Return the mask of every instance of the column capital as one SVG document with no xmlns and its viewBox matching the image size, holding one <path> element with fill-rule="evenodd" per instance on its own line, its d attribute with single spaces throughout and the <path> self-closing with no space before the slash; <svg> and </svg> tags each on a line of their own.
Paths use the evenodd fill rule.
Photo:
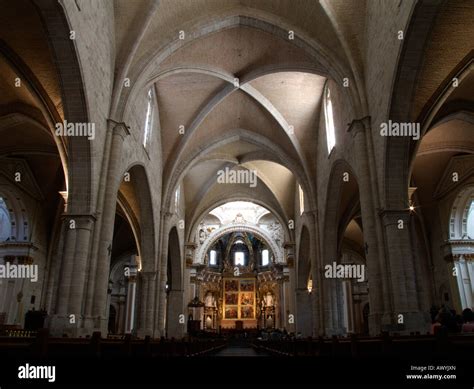
<svg viewBox="0 0 474 389">
<path fill-rule="evenodd" d="M 347 131 L 353 135 L 355 137 L 358 133 L 363 132 L 366 130 L 370 129 L 371 122 L 371 118 L 370 116 L 366 116 L 360 119 L 354 119 L 350 124 L 349 122 L 349 127 Z"/>
<path fill-rule="evenodd" d="M 444 260 L 447 262 L 455 262 L 464 263 L 470 261 L 474 258 L 474 254 L 470 253 L 465 254 L 453 253 L 448 253 L 444 255 Z"/>
<path fill-rule="evenodd" d="M 128 274 L 127 278 L 129 283 L 135 283 L 137 279 L 138 273 L 138 266 L 130 264 L 126 264 L 125 266 L 124 264 L 124 269 L 128 269 L 129 274 Z"/>
<path fill-rule="evenodd" d="M 67 223 L 72 221 L 76 222 L 74 228 L 77 229 L 91 229 L 93 225 L 96 221 L 97 219 L 95 215 L 91 214 L 62 214 L 61 217 L 63 221 Z"/>
<path fill-rule="evenodd" d="M 126 136 L 130 135 L 129 126 L 128 126 L 123 122 L 117 122 L 109 118 L 108 120 L 107 118 L 107 122 L 112 131 L 113 135 L 117 135 L 122 137 L 124 140 Z"/>
<path fill-rule="evenodd" d="M 303 215 L 307 215 L 307 217 L 313 217 L 315 221 L 316 219 L 317 221 L 318 214 L 318 210 L 316 209 L 314 210 L 305 210 L 303 214 Z"/>
<path fill-rule="evenodd" d="M 167 222 L 171 221 L 173 217 L 176 214 L 166 211 L 164 213 L 164 218 L 166 222 Z"/>
<path fill-rule="evenodd" d="M 409 209 L 381 209 L 380 211 L 379 209 L 379 214 L 382 220 L 382 221 L 385 226 L 391 224 L 397 224 L 400 219 L 404 222 L 408 222 L 410 219 L 411 214 Z"/>
<path fill-rule="evenodd" d="M 139 273 L 138 273 L 140 278 L 153 279 L 158 273 L 158 271 L 139 271 Z"/>
<path fill-rule="evenodd" d="M 185 245 L 185 257 L 186 267 L 190 268 L 193 264 L 194 257 L 195 253 L 195 249 L 197 248 L 197 244 L 193 242 L 187 242 Z"/>
</svg>

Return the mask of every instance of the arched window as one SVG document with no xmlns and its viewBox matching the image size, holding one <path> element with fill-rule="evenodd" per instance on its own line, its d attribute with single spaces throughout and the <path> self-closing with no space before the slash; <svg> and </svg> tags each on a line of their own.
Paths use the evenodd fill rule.
<svg viewBox="0 0 474 389">
<path fill-rule="evenodd" d="M 474 186 L 471 185 L 464 188 L 459 192 L 455 199 L 451 210 L 450 223 L 450 235 L 449 243 L 455 269 L 456 279 L 458 286 L 459 297 L 462 309 L 471 308 L 474 302 L 473 295 L 474 288 L 473 265 L 470 256 L 474 248 Z"/>
<path fill-rule="evenodd" d="M 268 266 L 269 264 L 269 251 L 266 249 L 265 248 L 262 252 L 262 266 Z"/>
<path fill-rule="evenodd" d="M 333 113 L 333 106 L 332 104 L 330 90 L 328 86 L 326 86 L 325 91 L 324 105 L 325 109 L 326 136 L 327 138 L 328 154 L 330 154 L 336 143 L 335 132 L 334 120 Z"/>
<path fill-rule="evenodd" d="M 304 212 L 304 192 L 301 187 L 300 185 L 298 186 L 299 190 L 299 200 L 300 214 L 301 216 Z"/>
<path fill-rule="evenodd" d="M 153 92 L 152 88 L 150 88 L 147 94 L 147 108 L 145 120 L 144 133 L 143 143 L 144 147 L 146 147 L 149 141 L 151 134 L 152 125 L 153 117 Z"/>
<path fill-rule="evenodd" d="M 215 250 L 211 250 L 210 252 L 209 261 L 209 265 L 212 266 L 216 266 L 217 264 L 217 254 Z"/>
<path fill-rule="evenodd" d="M 175 212 L 178 212 L 179 207 L 180 191 L 180 187 L 179 185 L 175 192 L 174 204 Z"/>
<path fill-rule="evenodd" d="M 236 251 L 234 255 L 234 265 L 239 266 L 244 266 L 245 264 L 244 252 L 240 251 Z"/>
<path fill-rule="evenodd" d="M 466 225 L 467 235 L 469 239 L 474 239 L 474 200 L 473 200 L 470 205 L 467 217 L 467 221 Z"/>
<path fill-rule="evenodd" d="M 450 239 L 474 239 L 474 186 L 470 186 L 460 191 L 455 200 L 451 209 L 450 224 Z"/>
</svg>

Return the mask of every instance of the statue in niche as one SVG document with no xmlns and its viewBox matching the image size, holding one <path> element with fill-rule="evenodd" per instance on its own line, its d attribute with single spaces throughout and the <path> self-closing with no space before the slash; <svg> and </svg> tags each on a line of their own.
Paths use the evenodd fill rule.
<svg viewBox="0 0 474 389">
<path fill-rule="evenodd" d="M 206 233 L 204 229 L 200 229 L 199 232 L 199 241 L 200 245 L 201 243 L 202 245 L 206 238 Z"/>
<path fill-rule="evenodd" d="M 272 238 L 277 244 L 279 246 L 281 245 L 282 237 L 282 232 L 281 225 L 277 222 L 269 224 L 268 228 L 270 232 L 270 234 Z"/>
<path fill-rule="evenodd" d="M 206 294 L 205 299 L 205 306 L 208 307 L 215 307 L 216 305 L 216 303 L 214 295 L 213 296 L 212 292 L 208 291 Z"/>
<path fill-rule="evenodd" d="M 272 307 L 274 304 L 274 298 L 272 293 L 268 291 L 265 297 L 265 305 L 268 307 Z"/>
</svg>

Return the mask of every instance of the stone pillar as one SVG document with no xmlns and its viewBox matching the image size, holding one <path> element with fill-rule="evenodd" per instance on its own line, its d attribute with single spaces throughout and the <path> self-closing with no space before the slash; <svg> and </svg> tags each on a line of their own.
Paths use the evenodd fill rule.
<svg viewBox="0 0 474 389">
<path fill-rule="evenodd" d="M 168 292 L 167 311 L 167 319 L 166 317 L 167 325 L 167 334 L 168 338 L 173 338 L 179 339 L 183 337 L 186 329 L 186 322 L 184 308 L 184 290 L 172 290 Z"/>
<path fill-rule="evenodd" d="M 137 267 L 134 265 L 127 265 L 124 267 L 129 267 L 130 271 L 128 278 L 128 280 L 126 306 L 125 333 L 132 333 L 134 329 L 135 319 L 135 309 L 136 293 L 137 271 Z"/>
<path fill-rule="evenodd" d="M 55 234 L 53 234 L 53 237 L 57 234 L 59 235 L 57 244 L 53 238 L 51 244 L 53 244 L 56 250 L 52 250 L 49 266 L 48 275 L 48 280 L 43 294 L 44 298 L 42 305 L 47 311 L 53 313 L 56 309 L 55 305 L 58 297 L 58 284 L 60 281 L 61 259 L 61 253 L 64 253 L 65 235 L 64 231 L 65 225 L 59 218 L 58 221 L 59 225 Z"/>
<path fill-rule="evenodd" d="M 296 303 L 297 307 L 296 324 L 296 331 L 301 333 L 303 337 L 307 337 L 312 336 L 312 302 L 311 295 L 307 289 L 296 289 Z"/>
<path fill-rule="evenodd" d="M 324 290 L 323 296 L 324 302 L 323 306 L 324 320 L 324 333 L 326 336 L 341 335 L 345 332 L 343 319 L 344 311 L 342 289 L 342 283 L 340 279 L 330 278 L 324 278 L 322 287 Z"/>
<path fill-rule="evenodd" d="M 117 195 L 120 179 L 120 168 L 124 141 L 129 132 L 125 124 L 108 121 L 112 127 L 112 138 L 110 152 L 110 159 L 106 182 L 105 199 L 102 217 L 99 247 L 96 266 L 94 270 L 91 269 L 93 290 L 92 314 L 94 321 L 93 325 L 96 330 L 106 333 L 108 319 L 106 315 L 107 288 L 110 270 L 110 259 L 116 208 Z"/>
<path fill-rule="evenodd" d="M 83 307 L 84 291 L 88 256 L 90 252 L 90 242 L 91 234 L 95 220 L 94 216 L 88 215 L 68 215 L 69 220 L 73 220 L 75 223 L 76 236 L 75 237 L 75 250 L 74 261 L 72 269 L 72 276 L 70 281 L 69 306 L 68 314 L 74 314 L 77 318 L 83 314 Z"/>
<path fill-rule="evenodd" d="M 321 302 L 321 288 L 322 284 L 320 278 L 318 274 L 318 265 L 314 264 L 311 269 L 312 288 L 310 296 L 312 317 L 312 336 L 320 336 L 322 328 L 321 327 L 321 311 L 322 307 Z"/>
<path fill-rule="evenodd" d="M 277 302 L 275 311 L 276 319 L 275 324 L 276 328 L 283 329 L 281 328 L 285 327 L 284 318 L 283 313 L 284 315 L 284 309 L 283 284 L 283 280 L 281 277 L 277 282 L 277 287 L 278 295 L 274 296 Z"/>
<path fill-rule="evenodd" d="M 159 275 L 157 278 L 157 305 L 156 309 L 157 321 L 157 329 L 160 335 L 165 335 L 166 302 L 166 293 L 167 273 L 168 257 L 169 235 L 170 230 L 169 225 L 173 214 L 166 212 L 164 216 L 163 226 L 162 230 L 165 235 L 162 236 L 162 246 L 159 255 L 160 260 L 159 267 Z"/>
<path fill-rule="evenodd" d="M 84 315 L 84 298 L 86 275 L 88 260 L 90 252 L 90 240 L 95 220 L 94 216 L 90 215 L 64 215 L 64 221 L 63 232 L 65 235 L 65 244 L 62 258 L 61 275 L 59 279 L 58 298 L 55 313 L 49 320 L 49 326 L 53 335 L 61 335 L 65 333 L 71 336 L 78 336 L 82 334 L 83 319 Z"/>
<path fill-rule="evenodd" d="M 386 285 L 387 280 L 383 278 L 382 269 L 384 265 L 383 236 L 376 213 L 376 209 L 372 191 L 372 180 L 371 180 L 366 138 L 366 132 L 370 130 L 370 117 L 358 120 L 354 120 L 350 125 L 349 132 L 353 135 L 354 145 L 355 160 L 357 164 L 357 175 L 360 199 L 362 221 L 363 223 L 363 233 L 366 246 L 366 261 L 370 292 L 369 296 L 370 306 L 369 323 L 370 333 L 373 335 L 380 333 L 385 307 L 390 307 L 390 297 Z"/>
<path fill-rule="evenodd" d="M 107 310 L 107 318 L 110 319 L 110 305 L 111 307 L 113 296 L 112 298 L 113 284 L 112 280 L 109 280 L 108 288 L 107 293 L 107 304 L 106 302 Z M 109 333 L 109 328 L 107 328 L 107 333 Z"/>
<path fill-rule="evenodd" d="M 357 297 L 353 299 L 353 309 L 354 329 L 354 333 L 359 334 L 363 332 L 362 323 L 363 322 L 362 318 L 362 314 L 361 301 L 358 295 Z"/>
<path fill-rule="evenodd" d="M 353 302 L 352 291 L 352 281 L 348 280 L 343 280 L 343 286 L 345 305 L 345 312 L 346 324 L 345 322 L 347 333 L 355 333 L 354 320 Z"/>
<path fill-rule="evenodd" d="M 156 283 L 156 272 L 145 272 L 143 271 L 139 273 L 140 287 L 140 297 L 141 295 L 140 304 L 139 321 L 140 325 L 138 332 L 139 336 L 143 337 L 148 335 L 153 336 L 154 309 L 155 305 L 155 294 L 154 294 Z"/>
<path fill-rule="evenodd" d="M 195 275 L 195 269 L 193 266 L 194 250 L 193 250 L 192 256 L 185 255 L 185 265 L 183 277 L 183 312 L 187 320 L 188 315 L 187 310 L 187 303 L 191 300 L 190 296 L 192 296 L 194 291 L 193 285 L 191 282 L 191 274 Z M 213 311 L 213 326 L 214 330 L 217 329 L 217 320 L 216 313 L 217 312 Z M 187 325 L 185 325 L 184 332 L 187 333 Z M 190 245 L 187 245 L 188 250 Z M 217 299 L 216 302 L 217 305 Z"/>
<path fill-rule="evenodd" d="M 125 331 L 125 326 L 126 310 L 125 306 L 126 302 L 125 298 L 126 298 L 124 290 L 121 290 L 118 299 L 117 321 L 117 331 L 115 331 L 119 334 L 123 334 Z"/>
<path fill-rule="evenodd" d="M 296 289 L 296 276 L 294 266 L 290 266 L 288 270 L 288 274 L 285 274 L 285 293 L 286 307 L 285 322 L 289 332 L 296 332 L 296 317 L 297 311 L 295 306 L 296 300 L 296 296 L 294 292 Z M 290 314 L 293 319 L 290 322 Z"/>
<path fill-rule="evenodd" d="M 392 301 L 391 324 L 385 327 L 386 330 L 402 332 L 419 331 L 424 334 L 429 328 L 429 313 L 421 312 L 416 287 L 416 279 L 414 261 L 410 240 L 409 232 L 410 214 L 408 210 L 383 210 L 381 214 L 387 240 L 388 262 L 389 266 L 386 270 L 390 277 L 390 285 Z M 370 279 L 369 275 L 369 288 L 371 288 Z"/>
<path fill-rule="evenodd" d="M 59 316 L 64 317 L 68 314 L 68 305 L 72 274 L 72 270 L 74 261 L 74 252 L 76 244 L 76 229 L 70 228 L 71 224 L 71 220 L 66 216 L 64 219 L 64 224 L 65 244 L 61 264 L 61 276 L 59 280 L 59 287 L 58 300 L 56 308 L 56 312 Z"/>
</svg>

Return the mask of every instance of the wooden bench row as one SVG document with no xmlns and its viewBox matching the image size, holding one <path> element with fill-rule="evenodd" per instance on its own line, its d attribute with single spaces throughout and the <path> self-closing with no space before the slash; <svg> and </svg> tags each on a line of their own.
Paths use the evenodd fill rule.
<svg viewBox="0 0 474 389">
<path fill-rule="evenodd" d="M 0 338 L 0 356 L 22 358 L 26 357 L 41 358 L 57 358 L 74 356 L 79 357 L 103 357 L 107 358 L 124 357 L 162 357 L 166 358 L 173 357 L 191 357 L 216 352 L 227 344 L 223 339 L 199 340 L 154 340 L 149 337 L 142 339 L 133 339 L 129 334 L 122 339 L 102 339 L 100 333 L 94 333 L 91 338 L 51 338 L 46 329 L 38 331 L 36 338 L 17 337 L 19 338 L 7 337 Z"/>
<path fill-rule="evenodd" d="M 336 337 L 300 340 L 257 340 L 252 344 L 256 348 L 268 352 L 274 355 L 287 356 L 327 356 L 350 357 L 376 357 L 380 355 L 392 356 L 396 357 L 409 355 L 413 357 L 440 356 L 449 356 L 456 355 L 462 358 L 474 355 L 474 336 L 434 336 L 430 335 L 410 336 L 391 336 L 385 334 L 378 337 L 371 337 L 359 338 L 355 335 L 345 339 Z"/>
</svg>

